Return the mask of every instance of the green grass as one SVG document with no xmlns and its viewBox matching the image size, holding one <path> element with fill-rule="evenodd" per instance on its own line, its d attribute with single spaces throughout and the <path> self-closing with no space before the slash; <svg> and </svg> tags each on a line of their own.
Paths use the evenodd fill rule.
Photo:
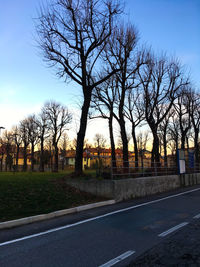
<svg viewBox="0 0 200 267">
<path fill-rule="evenodd" d="M 2 172 L 0 175 L 0 222 L 29 216 L 51 212 L 57 210 L 64 209 L 76 206 L 90 203 L 103 200 L 102 198 L 94 196 L 93 195 L 81 192 L 79 190 L 72 188 L 65 184 L 65 177 L 70 174 L 67 172 L 51 173 L 52 172 L 44 173 L 21 173 Z"/>
</svg>

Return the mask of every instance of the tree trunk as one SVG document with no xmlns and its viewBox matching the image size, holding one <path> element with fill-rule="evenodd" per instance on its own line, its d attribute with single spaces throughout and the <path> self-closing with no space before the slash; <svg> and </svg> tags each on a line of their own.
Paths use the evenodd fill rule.
<svg viewBox="0 0 200 267">
<path fill-rule="evenodd" d="M 154 167 L 155 157 L 155 153 L 154 142 L 153 140 L 153 145 L 151 155 L 151 167 Z"/>
<path fill-rule="evenodd" d="M 195 166 L 197 169 L 198 171 L 199 169 L 199 142 L 198 141 L 199 137 L 198 139 L 199 133 L 199 131 L 197 130 L 195 130 L 195 137 L 194 141 L 195 145 Z"/>
<path fill-rule="evenodd" d="M 82 172 L 83 165 L 82 167 L 83 151 L 84 141 L 87 124 L 88 113 L 90 105 L 91 97 L 91 92 L 88 92 L 87 95 L 84 96 L 84 101 L 83 103 L 81 117 L 80 122 L 80 126 L 79 131 L 77 137 L 76 155 L 75 164 L 75 173 L 79 176 Z"/>
<path fill-rule="evenodd" d="M 16 158 L 16 171 L 18 171 L 18 167 L 19 153 L 19 145 L 17 145 Z"/>
<path fill-rule="evenodd" d="M 34 143 L 31 143 L 31 171 L 34 171 Z"/>
<path fill-rule="evenodd" d="M 53 170 L 54 172 L 58 172 L 58 149 L 57 144 L 54 144 L 55 152 L 55 161 Z"/>
<path fill-rule="evenodd" d="M 138 149 L 136 135 L 135 131 L 135 127 L 133 123 L 132 124 L 132 135 L 134 147 L 135 159 L 135 166 L 137 169 L 139 165 L 138 162 L 139 158 L 138 157 Z"/>
<path fill-rule="evenodd" d="M 44 172 L 44 140 L 45 139 L 41 138 L 41 144 L 40 159 L 40 163 L 39 170 L 40 172 Z"/>
<path fill-rule="evenodd" d="M 157 134 L 157 127 L 155 126 L 151 126 L 151 128 L 153 136 L 153 142 L 152 157 L 152 165 L 158 167 L 160 166 L 160 161 L 159 146 L 159 138 Z"/>
<path fill-rule="evenodd" d="M 6 155 L 6 160 L 5 164 L 6 162 L 5 166 L 5 170 L 7 173 L 8 160 L 8 155 Z"/>
<path fill-rule="evenodd" d="M 159 139 L 157 134 L 158 133 L 154 134 L 154 146 L 155 160 L 156 163 L 160 163 L 160 159 L 159 148 Z"/>
<path fill-rule="evenodd" d="M 1 173 L 3 170 L 3 156 L 0 160 L 0 165 L 1 163 L 0 167 Z"/>
<path fill-rule="evenodd" d="M 24 159 L 23 166 L 23 171 L 27 171 L 27 147 L 28 146 L 24 145 L 23 154 L 23 161 Z"/>
<path fill-rule="evenodd" d="M 112 168 L 114 168 L 115 170 L 116 166 L 116 158 L 115 149 L 115 145 L 113 131 L 113 116 L 114 115 L 110 114 L 109 121 L 109 130 L 110 138 L 111 152 L 112 164 Z"/>
<path fill-rule="evenodd" d="M 64 159 L 62 159 L 62 171 L 64 171 Z"/>
<path fill-rule="evenodd" d="M 166 168 L 168 166 L 167 159 L 167 144 L 166 131 L 164 131 L 163 136 L 163 140 L 164 154 L 164 164 Z"/>
<path fill-rule="evenodd" d="M 120 124 L 121 136 L 123 147 L 123 167 L 125 168 L 124 171 L 127 172 L 128 172 L 129 165 L 128 150 L 128 142 L 126 132 L 125 126 L 125 122 L 123 118 L 120 119 Z"/>
<path fill-rule="evenodd" d="M 185 150 L 183 149 L 185 149 L 185 144 L 186 134 L 183 130 L 181 133 L 181 149 Z"/>
</svg>

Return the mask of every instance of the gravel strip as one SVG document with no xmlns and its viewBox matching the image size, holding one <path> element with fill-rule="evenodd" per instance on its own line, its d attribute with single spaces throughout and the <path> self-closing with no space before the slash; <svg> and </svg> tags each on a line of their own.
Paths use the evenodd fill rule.
<svg viewBox="0 0 200 267">
<path fill-rule="evenodd" d="M 138 266 L 145 267 L 149 267 L 168 266 L 199 267 L 200 265 L 200 220 L 194 221 L 187 226 L 175 233 L 166 238 L 162 243 L 160 243 L 135 259 L 132 263 L 127 266 L 131 267 Z"/>
</svg>

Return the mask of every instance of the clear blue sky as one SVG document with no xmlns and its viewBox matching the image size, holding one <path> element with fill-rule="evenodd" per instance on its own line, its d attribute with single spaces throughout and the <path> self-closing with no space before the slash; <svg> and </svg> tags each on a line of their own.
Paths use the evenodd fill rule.
<svg viewBox="0 0 200 267">
<path fill-rule="evenodd" d="M 74 84 L 66 84 L 59 80 L 54 75 L 54 70 L 47 68 L 41 57 L 34 41 L 34 26 L 33 19 L 36 15 L 36 9 L 41 1 L 39 0 L 7 0 L 1 1 L 0 8 L 0 89 L 1 93 L 0 102 L 0 124 L 10 128 L 12 124 L 17 124 L 19 120 L 30 113 L 39 111 L 43 103 L 50 99 L 54 99 L 63 103 L 70 107 L 73 105 L 77 109 L 78 98 L 81 94 Z M 140 32 L 140 42 L 150 44 L 155 51 L 165 50 L 169 55 L 174 55 L 178 56 L 191 72 L 192 79 L 200 89 L 200 0 L 126 0 L 126 11 L 130 21 L 134 23 Z"/>
</svg>

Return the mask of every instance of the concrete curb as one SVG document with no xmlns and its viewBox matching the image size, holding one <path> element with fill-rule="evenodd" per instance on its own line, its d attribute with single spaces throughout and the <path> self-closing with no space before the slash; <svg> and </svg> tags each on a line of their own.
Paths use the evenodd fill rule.
<svg viewBox="0 0 200 267">
<path fill-rule="evenodd" d="M 89 204 L 80 206 L 68 209 L 60 210 L 46 214 L 44 214 L 28 217 L 10 221 L 8 221 L 0 223 L 0 230 L 3 229 L 10 228 L 23 225 L 48 219 L 50 219 L 61 216 L 82 211 L 87 210 L 94 208 L 109 205 L 114 204 L 117 202 L 114 200 L 107 200 L 109 201 L 105 201 Z"/>
</svg>

